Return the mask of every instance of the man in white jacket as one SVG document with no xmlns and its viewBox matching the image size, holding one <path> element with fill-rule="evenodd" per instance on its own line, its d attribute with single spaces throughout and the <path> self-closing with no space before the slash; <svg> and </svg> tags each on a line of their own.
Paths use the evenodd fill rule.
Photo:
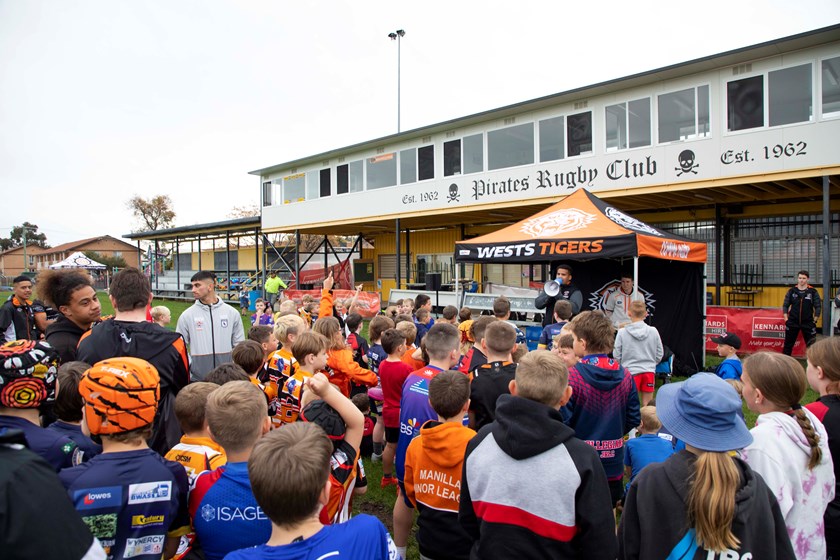
<svg viewBox="0 0 840 560">
<path fill-rule="evenodd" d="M 233 346 L 244 339 L 244 329 L 239 312 L 231 306 L 223 302 L 215 293 L 215 275 L 208 271 L 199 271 L 191 278 L 192 292 L 197 301 L 181 315 L 177 324 L 176 331 L 182 335 L 189 346 L 191 357 L 191 381 L 201 381 L 211 371 L 221 364 L 232 361 L 231 354 Z"/>
<path fill-rule="evenodd" d="M 613 352 L 615 359 L 630 371 L 636 384 L 642 406 L 646 406 L 652 399 L 655 388 L 655 368 L 658 362 L 662 359 L 664 350 L 661 338 L 656 328 L 647 325 L 644 320 L 647 316 L 645 303 L 641 301 L 633 301 L 629 306 L 629 315 L 631 323 L 618 331 Z"/>
</svg>

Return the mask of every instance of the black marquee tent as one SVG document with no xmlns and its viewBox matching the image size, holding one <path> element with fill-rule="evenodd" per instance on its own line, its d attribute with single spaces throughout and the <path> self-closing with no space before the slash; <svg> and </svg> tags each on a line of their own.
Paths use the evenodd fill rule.
<svg viewBox="0 0 840 560">
<path fill-rule="evenodd" d="M 632 270 L 636 288 L 644 295 L 650 312 L 650 323 L 658 329 L 663 341 L 685 365 L 698 369 L 702 369 L 704 354 L 705 281 L 706 244 L 660 230 L 636 219 L 611 206 L 584 189 L 580 189 L 554 205 L 529 218 L 486 235 L 457 242 L 455 248 L 455 263 L 550 264 L 552 269 L 565 262 L 573 267 L 573 283 L 584 292 L 584 308 L 597 308 L 607 290 L 618 283 L 622 274 Z"/>
</svg>

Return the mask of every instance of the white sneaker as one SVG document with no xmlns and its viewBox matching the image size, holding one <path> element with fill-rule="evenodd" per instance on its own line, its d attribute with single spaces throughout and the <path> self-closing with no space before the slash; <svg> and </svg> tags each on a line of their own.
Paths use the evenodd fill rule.
<svg viewBox="0 0 840 560">
<path fill-rule="evenodd" d="M 380 454 L 372 453 L 371 457 L 371 461 L 374 463 L 378 463 L 382 461 L 382 454 Z"/>
</svg>

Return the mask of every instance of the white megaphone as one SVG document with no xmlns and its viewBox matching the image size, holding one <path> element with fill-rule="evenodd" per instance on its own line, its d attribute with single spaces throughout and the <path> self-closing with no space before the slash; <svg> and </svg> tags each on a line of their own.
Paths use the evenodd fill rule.
<svg viewBox="0 0 840 560">
<path fill-rule="evenodd" d="M 556 297 L 560 293 L 561 289 L 561 283 L 556 280 L 552 280 L 545 283 L 543 289 L 546 294 L 550 297 Z"/>
</svg>

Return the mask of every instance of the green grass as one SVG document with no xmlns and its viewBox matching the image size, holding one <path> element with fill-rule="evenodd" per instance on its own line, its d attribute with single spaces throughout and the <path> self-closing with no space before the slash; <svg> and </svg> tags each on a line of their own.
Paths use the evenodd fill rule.
<svg viewBox="0 0 840 560">
<path fill-rule="evenodd" d="M 388 529 L 389 533 L 393 536 L 392 512 L 397 493 L 396 486 L 390 485 L 383 490 L 380 483 L 382 476 L 382 462 L 374 463 L 369 459 L 362 459 L 368 483 L 366 494 L 354 498 L 353 505 L 353 514 L 364 513 L 378 517 Z M 416 539 L 417 526 L 415 522 L 409 537 L 406 560 L 420 560 L 419 551 Z"/>
<path fill-rule="evenodd" d="M 163 305 L 167 307 L 171 313 L 171 321 L 167 328 L 174 331 L 179 317 L 185 310 L 193 305 L 193 301 L 174 300 L 168 299 L 154 299 L 152 302 L 152 307 Z M 114 315 L 114 309 L 106 292 L 104 291 L 98 291 L 97 296 L 101 304 L 101 315 L 104 317 Z M 243 322 L 246 336 L 250 327 L 250 320 L 243 318 Z M 11 292 L 0 292 L 0 301 L 5 301 L 11 294 Z M 238 310 L 238 306 L 234 305 L 233 307 Z"/>
</svg>

